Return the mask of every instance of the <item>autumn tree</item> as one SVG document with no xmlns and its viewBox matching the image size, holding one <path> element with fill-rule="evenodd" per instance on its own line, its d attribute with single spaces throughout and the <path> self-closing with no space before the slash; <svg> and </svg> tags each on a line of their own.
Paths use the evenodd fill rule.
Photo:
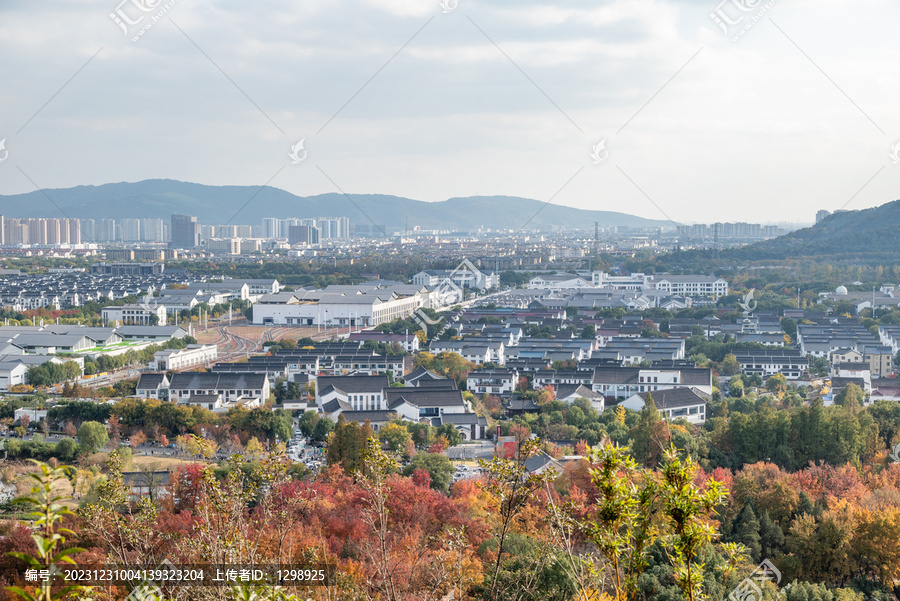
<svg viewBox="0 0 900 601">
<path fill-rule="evenodd" d="M 107 428 L 109 440 L 113 441 L 113 444 L 117 444 L 121 437 L 121 430 L 122 432 L 120 421 L 117 416 L 111 415 L 108 420 L 107 424 Z"/>
<path fill-rule="evenodd" d="M 244 448 L 244 455 L 252 461 L 256 460 L 263 454 L 264 450 L 261 444 L 256 437 L 251 437 L 246 444 Z"/>
<path fill-rule="evenodd" d="M 385 426 L 379 431 L 378 436 L 379 440 L 386 443 L 391 453 L 398 454 L 404 454 L 408 446 L 412 442 L 412 438 L 408 430 L 402 425 L 398 423 L 390 423 Z"/>
<path fill-rule="evenodd" d="M 436 433 L 438 437 L 443 436 L 447 442 L 447 448 L 460 445 L 464 439 L 462 435 L 452 423 L 445 423 L 438 427 Z"/>
<path fill-rule="evenodd" d="M 362 468 L 363 456 L 368 440 L 375 435 L 367 420 L 363 425 L 346 420 L 341 414 L 330 438 L 327 455 L 327 461 L 328 465 L 340 464 L 348 474 L 358 470 Z"/>
<path fill-rule="evenodd" d="M 719 364 L 719 371 L 721 375 L 728 376 L 732 376 L 738 374 L 740 371 L 740 364 L 734 354 L 728 353 Z"/>
<path fill-rule="evenodd" d="M 497 555 L 491 575 L 490 598 L 496 599 L 498 593 L 499 575 L 504 558 L 505 546 L 514 520 L 524 509 L 535 493 L 554 477 L 554 471 L 550 469 L 540 473 L 529 472 L 525 464 L 528 459 L 540 452 L 541 441 L 535 438 L 525 440 L 518 444 L 514 456 L 510 458 L 497 456 L 488 461 L 479 460 L 485 479 L 484 487 L 493 497 L 497 504 L 497 524 L 494 530 L 494 540 L 496 544 Z"/>
<path fill-rule="evenodd" d="M 782 374 L 778 373 L 770 376 L 766 382 L 766 389 L 771 392 L 783 392 L 787 387 L 787 381 L 786 377 Z"/>
<path fill-rule="evenodd" d="M 143 430 L 138 430 L 130 437 L 129 441 L 131 445 L 135 449 L 147 441 L 147 437 Z"/>
</svg>

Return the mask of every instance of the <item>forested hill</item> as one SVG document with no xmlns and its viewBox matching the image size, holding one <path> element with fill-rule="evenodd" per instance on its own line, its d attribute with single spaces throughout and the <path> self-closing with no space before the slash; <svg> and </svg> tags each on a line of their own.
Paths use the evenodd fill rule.
<svg viewBox="0 0 900 601">
<path fill-rule="evenodd" d="M 882 263 L 896 261 L 900 256 L 900 199 L 875 208 L 853 211 L 836 212 L 815 225 L 780 237 L 737 248 L 720 250 L 717 258 L 714 250 L 676 252 L 666 257 L 665 261 L 682 264 L 695 262 L 700 263 L 714 260 L 718 263 L 744 263 L 758 261 L 780 261 L 800 259 L 812 259 L 830 262 L 842 261 L 875 262 Z"/>
</svg>

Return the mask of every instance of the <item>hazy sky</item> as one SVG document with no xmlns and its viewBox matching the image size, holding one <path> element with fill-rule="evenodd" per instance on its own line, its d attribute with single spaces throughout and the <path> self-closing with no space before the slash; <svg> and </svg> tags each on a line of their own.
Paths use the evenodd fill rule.
<svg viewBox="0 0 900 601">
<path fill-rule="evenodd" d="M 900 168 L 889 155 L 900 139 L 900 51 L 895 46 L 900 9 L 897 0 L 725 0 L 547 1 L 420 0 L 43 0 L 3 0 L 0 8 L 0 139 L 7 138 L 0 162 L 0 193 L 166 177 L 208 184 L 271 185 L 301 195 L 335 192 L 392 194 L 430 201 L 478 194 L 523 196 L 581 208 L 612 210 L 682 222 L 812 220 L 816 209 L 867 208 L 899 198 Z M 305 137 L 302 161 L 292 165 L 291 147 Z M 732 24 L 727 36 L 709 15 L 715 11 Z M 591 158 L 592 147 L 605 138 L 606 150 Z"/>
</svg>

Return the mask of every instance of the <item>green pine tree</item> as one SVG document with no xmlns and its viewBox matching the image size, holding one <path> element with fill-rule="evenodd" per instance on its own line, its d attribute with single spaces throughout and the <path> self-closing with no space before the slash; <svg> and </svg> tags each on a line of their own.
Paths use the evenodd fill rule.
<svg viewBox="0 0 900 601">
<path fill-rule="evenodd" d="M 655 467 L 659 462 L 668 439 L 667 430 L 654 401 L 652 395 L 648 393 L 644 405 L 639 415 L 639 421 L 632 430 L 631 435 L 633 440 L 632 449 L 635 459 L 641 463 L 650 467 Z"/>
<path fill-rule="evenodd" d="M 784 552 L 785 544 L 785 539 L 784 534 L 780 527 L 771 519 L 768 511 L 766 511 L 759 520 L 759 530 L 761 550 L 761 558 L 772 560 L 775 556 Z"/>
<path fill-rule="evenodd" d="M 757 563 L 761 560 L 760 523 L 753 508 L 751 503 L 747 502 L 737 517 L 734 529 L 733 540 L 744 545 L 753 562 Z"/>
<path fill-rule="evenodd" d="M 795 513 L 795 517 L 806 514 L 815 516 L 816 512 L 812 501 L 805 491 L 801 491 L 799 498 L 799 503 Z"/>
</svg>

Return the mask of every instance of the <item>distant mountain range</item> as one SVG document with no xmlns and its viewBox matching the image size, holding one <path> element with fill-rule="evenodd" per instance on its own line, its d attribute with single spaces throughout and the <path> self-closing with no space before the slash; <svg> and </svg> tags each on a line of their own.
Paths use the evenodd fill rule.
<svg viewBox="0 0 900 601">
<path fill-rule="evenodd" d="M 606 227 L 675 227 L 670 221 L 647 219 L 619 212 L 583 210 L 525 198 L 502 196 L 482 196 L 453 198 L 439 202 L 425 202 L 402 197 L 372 194 L 329 194 L 301 197 L 275 187 L 227 186 L 210 186 L 173 180 L 147 180 L 133 183 L 116 183 L 39 191 L 15 195 L 0 195 L 0 213 L 8 217 L 72 217 L 97 219 L 108 218 L 160 218 L 168 220 L 172 214 L 195 215 L 204 224 L 259 224 L 263 217 L 348 217 L 353 224 L 375 224 L 391 230 L 417 226 L 426 229 L 475 230 L 481 227 L 495 229 L 542 228 L 556 226 L 593 231 L 595 221 Z"/>
</svg>

